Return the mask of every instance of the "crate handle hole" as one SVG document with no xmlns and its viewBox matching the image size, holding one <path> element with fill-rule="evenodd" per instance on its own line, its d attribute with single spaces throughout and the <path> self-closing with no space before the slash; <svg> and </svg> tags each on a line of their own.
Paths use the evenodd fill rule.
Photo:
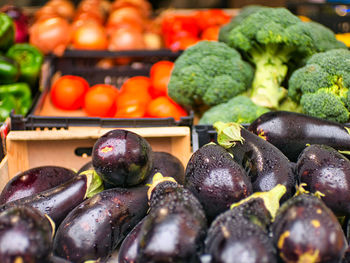
<svg viewBox="0 0 350 263">
<path fill-rule="evenodd" d="M 74 152 L 75 152 L 76 155 L 84 158 L 90 157 L 92 153 L 92 147 L 79 147 L 77 148 L 76 148 Z"/>
</svg>

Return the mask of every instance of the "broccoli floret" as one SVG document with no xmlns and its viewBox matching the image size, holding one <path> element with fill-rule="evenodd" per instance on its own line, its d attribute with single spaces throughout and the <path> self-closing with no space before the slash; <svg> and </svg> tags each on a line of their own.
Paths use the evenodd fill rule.
<svg viewBox="0 0 350 263">
<path fill-rule="evenodd" d="M 217 121 L 228 122 L 245 123 L 245 124 L 253 122 L 257 118 L 261 115 L 271 110 L 264 107 L 254 104 L 251 99 L 243 95 L 239 95 L 231 99 L 227 102 L 214 106 L 205 112 L 199 121 L 199 124 L 207 124 L 212 125 Z"/>
<path fill-rule="evenodd" d="M 260 5 L 248 5 L 241 8 L 239 13 L 231 19 L 231 21 L 225 25 L 221 26 L 219 32 L 218 40 L 221 42 L 225 42 L 226 43 L 229 41 L 228 36 L 229 36 L 229 32 L 235 27 L 240 24 L 243 19 L 265 7 Z"/>
<path fill-rule="evenodd" d="M 251 84 L 253 76 L 253 68 L 246 62 L 241 59 L 241 55 L 236 50 L 229 47 L 223 43 L 212 41 L 201 41 L 187 49 L 177 58 L 172 72 L 168 86 L 168 93 L 171 98 L 178 103 L 186 107 L 190 107 L 196 110 L 203 106 L 210 107 L 227 101 L 231 98 L 247 90 Z"/>
<path fill-rule="evenodd" d="M 287 90 L 281 86 L 287 75 L 289 66 L 299 64 L 306 58 L 324 48 L 330 48 L 333 39 L 336 44 L 334 48 L 338 47 L 338 42 L 335 42 L 335 34 L 331 34 L 326 30 L 315 30 L 315 28 L 320 28 L 306 22 L 302 22 L 298 17 L 285 8 L 271 8 L 265 7 L 242 20 L 240 24 L 235 27 L 230 31 L 228 44 L 242 53 L 245 58 L 252 62 L 255 66 L 255 73 L 250 96 L 256 104 L 270 108 L 277 109 L 281 100 L 287 96 Z M 325 31 L 325 35 L 321 34 Z"/>
<path fill-rule="evenodd" d="M 350 100 L 350 95 L 349 91 L 350 85 L 350 51 L 345 49 L 335 49 L 315 54 L 307 60 L 307 64 L 293 72 L 288 83 L 288 94 L 290 98 L 301 105 L 303 112 L 309 115 L 339 122 L 346 122 L 349 120 Z"/>
</svg>

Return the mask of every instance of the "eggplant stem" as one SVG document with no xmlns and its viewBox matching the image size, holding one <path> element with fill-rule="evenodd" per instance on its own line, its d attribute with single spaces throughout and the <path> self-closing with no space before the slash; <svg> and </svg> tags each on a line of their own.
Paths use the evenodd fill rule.
<svg viewBox="0 0 350 263">
<path fill-rule="evenodd" d="M 91 169 L 92 170 L 87 170 L 83 172 L 79 173 L 86 176 L 87 178 L 87 189 L 84 198 L 90 198 L 96 194 L 104 190 L 103 181 L 99 175 L 97 174 L 95 170 Z"/>
<path fill-rule="evenodd" d="M 232 204 L 230 208 L 232 209 L 248 201 L 255 198 L 259 198 L 263 199 L 265 207 L 270 213 L 271 217 L 271 221 L 274 221 L 276 215 L 280 205 L 280 200 L 287 190 L 285 185 L 279 184 L 270 190 L 266 192 L 256 192 L 251 195 L 248 197 L 236 203 Z"/>
<path fill-rule="evenodd" d="M 164 177 L 161 173 L 157 172 L 157 173 L 153 175 L 152 179 L 152 183 L 150 184 L 146 184 L 150 187 L 149 188 L 147 192 L 148 200 L 150 200 L 151 196 L 152 193 L 155 187 L 159 184 L 163 182 L 169 181 L 177 183 L 175 179 L 172 177 Z"/>
<path fill-rule="evenodd" d="M 213 127 L 216 129 L 217 133 L 217 138 L 218 144 L 227 149 L 235 146 L 237 142 L 244 143 L 244 139 L 241 135 L 241 129 L 244 127 L 238 123 L 231 122 L 227 123 L 226 123 L 220 121 L 213 123 Z"/>
</svg>

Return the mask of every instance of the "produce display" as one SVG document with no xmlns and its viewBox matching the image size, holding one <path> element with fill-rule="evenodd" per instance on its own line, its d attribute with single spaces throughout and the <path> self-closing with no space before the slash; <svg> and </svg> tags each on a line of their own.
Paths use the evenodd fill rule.
<svg viewBox="0 0 350 263">
<path fill-rule="evenodd" d="M 196 10 L 182 14 L 170 9 L 161 11 L 153 10 L 150 3 L 146 0 L 116 0 L 111 2 L 106 0 L 83 0 L 75 7 L 70 0 L 50 0 L 36 12 L 34 22 L 30 29 L 30 42 L 36 45 L 45 53 L 54 53 L 61 56 L 66 48 L 85 50 L 108 50 L 113 51 L 167 48 L 173 50 L 182 50 L 202 39 L 217 40 L 220 26 L 230 21 L 231 15 L 220 9 Z"/>
<path fill-rule="evenodd" d="M 3 122 L 10 114 L 13 109 L 15 113 L 25 115 L 28 111 L 32 104 L 32 95 L 37 89 L 38 82 L 44 57 L 40 50 L 36 47 L 30 44 L 21 42 L 25 40 L 25 36 L 18 36 L 20 33 L 20 26 L 18 23 L 23 20 L 15 20 L 6 13 L 13 10 L 1 8 L 0 13 L 0 20 L 1 24 L 0 37 L 0 112 L 0 122 Z M 17 10 L 16 16 L 20 14 Z M 22 16 L 20 19 L 24 19 Z"/>
<path fill-rule="evenodd" d="M 55 80 L 52 84 L 50 91 L 50 100 L 55 108 L 63 110 L 65 114 L 69 116 L 72 112 L 82 110 L 82 116 L 99 117 L 130 118 L 162 118 L 173 117 L 177 122 L 182 117 L 188 116 L 188 112 L 183 108 L 172 100 L 167 94 L 167 89 L 169 80 L 174 63 L 167 60 L 161 60 L 151 65 L 149 72 L 149 76 L 141 76 L 125 77 L 119 87 L 109 84 L 97 84 L 90 86 L 86 79 L 80 76 L 70 75 L 64 75 Z"/>
<path fill-rule="evenodd" d="M 6 233 L 20 232 L 18 241 L 30 240 L 31 249 L 27 246 L 15 249 L 8 244 L 5 250 L 0 251 L 1 262 L 10 262 L 11 257 L 23 260 L 36 258 L 34 262 L 85 262 L 89 261 L 108 262 L 233 262 L 288 262 L 346 262 L 348 243 L 347 220 L 349 199 L 348 190 L 350 161 L 341 153 L 327 144 L 318 144 L 317 139 L 303 149 L 297 159 L 292 162 L 275 146 L 237 123 L 216 122 L 215 126 L 218 134 L 218 141 L 198 148 L 184 167 L 172 154 L 154 151 L 145 139 L 136 133 L 122 129 L 113 129 L 95 140 L 91 158 L 78 172 L 60 166 L 47 166 L 35 167 L 15 177 L 7 183 L 1 194 L 3 202 L 0 207 L 0 243 L 6 242 Z M 38 230 L 34 221 L 40 217 L 42 222 L 48 222 L 48 228 Z M 28 195 L 23 195 L 23 189 L 32 189 Z M 16 195 L 19 199 L 5 198 Z M 314 118 L 304 114 L 304 118 Z M 319 123 L 328 121 L 318 119 Z M 47 172 L 50 177 L 42 176 Z"/>
<path fill-rule="evenodd" d="M 279 8 L 260 6 L 247 6 L 228 23 L 220 28 L 219 42 L 201 41 L 187 48 L 177 59 L 169 82 L 169 96 L 181 105 L 192 108 L 199 117 L 201 124 L 212 124 L 216 121 L 231 121 L 249 124 L 253 120 L 263 113 L 269 110 L 283 110 L 303 113 L 317 117 L 344 123 L 349 121 L 349 107 L 348 96 L 349 80 L 348 76 L 350 63 L 348 58 L 350 53 L 345 43 L 337 40 L 335 33 L 326 27 L 314 21 L 306 22 L 283 7 Z M 234 100 L 235 96 L 247 96 L 244 98 Z M 232 115 L 226 112 L 233 111 Z"/>
</svg>

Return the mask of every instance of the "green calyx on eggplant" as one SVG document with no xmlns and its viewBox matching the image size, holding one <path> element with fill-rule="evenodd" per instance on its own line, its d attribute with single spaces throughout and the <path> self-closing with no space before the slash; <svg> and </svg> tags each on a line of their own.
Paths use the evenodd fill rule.
<svg viewBox="0 0 350 263">
<path fill-rule="evenodd" d="M 342 154 L 330 146 L 314 144 L 305 148 L 299 157 L 296 165 L 296 169 L 300 182 L 305 184 L 305 190 L 309 191 L 312 193 L 319 191 L 323 194 L 322 199 L 328 207 L 332 209 L 333 212 L 339 216 L 350 216 L 350 161 Z"/>
<path fill-rule="evenodd" d="M 151 183 L 152 178 L 154 174 L 159 173 L 166 177 L 173 177 L 178 183 L 183 185 L 184 184 L 185 176 L 185 170 L 184 166 L 179 159 L 175 156 L 169 153 L 165 152 L 153 151 L 152 154 L 153 164 L 152 169 L 150 173 L 145 182 L 146 183 Z"/>
<path fill-rule="evenodd" d="M 52 239 L 54 230 L 49 220 L 37 210 L 31 207 L 21 206 L 13 206 L 0 213 L 0 262 L 4 263 L 21 262 L 31 263 L 42 262 L 46 262 L 52 250 Z"/>
<path fill-rule="evenodd" d="M 112 254 L 120 243 L 138 222 L 146 215 L 149 208 L 147 194 L 148 186 L 144 185 L 134 187 L 124 188 L 116 188 L 105 190 L 84 201 L 70 212 L 63 221 L 57 230 L 54 242 L 54 254 L 75 263 L 80 263 L 88 261 L 105 260 Z"/>
<path fill-rule="evenodd" d="M 12 201 L 35 194 L 39 193 L 59 185 L 65 182 L 74 177 L 77 173 L 72 170 L 63 167 L 55 166 L 41 166 L 39 167 L 31 168 L 15 176 L 10 180 L 7 183 L 1 193 L 0 198 L 0 204 L 3 204 Z"/>
<path fill-rule="evenodd" d="M 163 262 L 198 262 L 201 253 L 203 248 L 203 241 L 206 234 L 207 226 L 207 221 L 202 206 L 195 196 L 187 189 L 173 181 L 166 181 L 159 181 L 153 189 L 150 198 L 150 211 L 142 224 L 136 262 L 142 263 Z"/>
<path fill-rule="evenodd" d="M 284 154 L 275 146 L 249 131 L 239 124 L 235 123 L 231 123 L 215 122 L 214 127 L 217 131 L 217 140 L 219 144 L 224 147 L 232 154 L 234 159 L 240 164 L 241 164 L 249 176 L 250 176 L 254 192 L 262 192 L 271 190 L 274 187 L 279 184 L 285 185 L 287 190 L 281 201 L 283 202 L 295 194 L 295 187 L 297 179 L 294 170 L 294 166 Z"/>
<path fill-rule="evenodd" d="M 152 168 L 152 149 L 148 142 L 141 136 L 133 132 L 121 129 L 116 129 L 110 131 L 98 138 L 93 147 L 92 156 L 92 163 L 95 170 L 101 177 L 105 181 L 112 185 L 125 187 L 137 185 L 145 180 Z"/>
<path fill-rule="evenodd" d="M 83 172 L 62 184 L 55 187 L 39 193 L 9 202 L 1 206 L 0 207 L 0 211 L 3 211 L 13 206 L 21 205 L 33 207 L 39 210 L 43 214 L 47 214 L 58 226 L 71 210 L 86 199 L 103 190 L 103 186 L 101 178 L 92 169 L 87 171 Z"/>
<path fill-rule="evenodd" d="M 268 192 L 257 192 L 239 202 L 232 205 L 230 210 L 224 212 L 214 219 L 210 227 L 205 242 L 205 253 L 211 258 L 211 262 L 225 263 L 234 262 L 240 263 L 251 262 L 270 263 L 277 262 L 277 252 L 274 246 L 273 241 L 269 235 L 269 228 L 279 206 L 279 202 L 286 190 L 285 186 L 278 185 Z"/>
<path fill-rule="evenodd" d="M 318 196 L 303 193 L 294 196 L 281 205 L 278 211 L 275 219 L 271 227 L 273 234 L 274 243 L 278 250 L 279 256 L 286 262 L 306 262 L 310 263 L 323 262 L 340 262 L 343 257 L 348 246 L 344 233 L 341 226 L 333 212 L 329 209 Z"/>
<path fill-rule="evenodd" d="M 203 146 L 195 152 L 192 155 L 186 166 L 185 175 L 185 188 L 189 189 L 197 198 L 201 203 L 205 211 L 208 220 L 211 221 L 219 214 L 223 212 L 229 208 L 231 204 L 247 197 L 254 192 L 249 178 L 241 165 L 237 163 L 227 151 L 221 146 L 214 143 L 210 143 Z"/>
<path fill-rule="evenodd" d="M 263 138 L 274 145 L 284 153 L 292 162 L 296 162 L 300 153 L 310 144 L 322 144 L 330 146 L 344 153 L 350 151 L 350 139 L 349 128 L 342 124 L 335 122 L 299 113 L 284 111 L 272 111 L 262 115 L 249 125 L 248 130 Z"/>
</svg>

